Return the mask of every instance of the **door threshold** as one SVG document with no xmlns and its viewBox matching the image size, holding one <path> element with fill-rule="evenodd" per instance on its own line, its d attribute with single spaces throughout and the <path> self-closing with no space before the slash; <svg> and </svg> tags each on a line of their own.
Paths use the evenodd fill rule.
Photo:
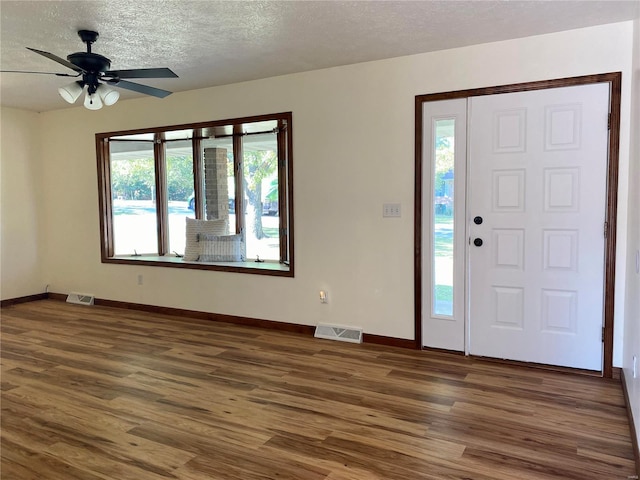
<svg viewBox="0 0 640 480">
<path fill-rule="evenodd" d="M 596 377 L 603 377 L 603 371 L 583 369 L 545 364 L 513 360 L 495 358 L 482 356 L 468 355 L 468 357 L 474 360 L 480 360 L 488 362 L 534 369 L 551 371 L 560 373 Z M 618 373 L 618 380 L 619 378 L 619 371 Z"/>
</svg>

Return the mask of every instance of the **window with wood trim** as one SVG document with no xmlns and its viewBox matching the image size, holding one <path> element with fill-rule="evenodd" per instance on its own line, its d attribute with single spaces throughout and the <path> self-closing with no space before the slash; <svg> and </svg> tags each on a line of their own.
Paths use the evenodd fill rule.
<svg viewBox="0 0 640 480">
<path fill-rule="evenodd" d="M 184 125 L 96 134 L 100 197 L 102 261 L 106 263 L 127 263 L 293 276 L 292 133 L 292 114 L 286 113 Z M 218 250 L 217 245 L 229 245 L 237 240 L 241 241 L 241 258 L 218 255 L 202 255 L 203 248 Z M 207 227 L 191 239 L 199 242 L 200 256 L 186 233 L 186 226 L 190 221 Z"/>
</svg>

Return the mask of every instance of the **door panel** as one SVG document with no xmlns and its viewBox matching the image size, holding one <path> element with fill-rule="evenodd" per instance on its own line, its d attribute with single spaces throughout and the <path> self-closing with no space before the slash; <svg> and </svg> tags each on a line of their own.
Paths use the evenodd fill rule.
<svg viewBox="0 0 640 480">
<path fill-rule="evenodd" d="M 469 257 L 470 263 L 469 352 L 478 355 L 600 371 L 602 363 L 602 345 L 604 262 L 604 230 L 606 198 L 609 84 L 579 86 L 477 97 L 470 98 L 468 218 L 483 217 L 480 225 L 469 220 Z M 483 241 L 480 247 L 474 243 L 475 239 Z"/>
</svg>

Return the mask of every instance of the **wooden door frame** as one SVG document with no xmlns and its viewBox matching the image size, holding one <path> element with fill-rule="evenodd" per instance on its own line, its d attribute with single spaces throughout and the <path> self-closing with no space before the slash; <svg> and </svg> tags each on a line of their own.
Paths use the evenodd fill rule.
<svg viewBox="0 0 640 480">
<path fill-rule="evenodd" d="M 423 344 L 422 333 L 422 237 L 423 153 L 423 104 L 427 102 L 489 95 L 604 83 L 610 83 L 610 104 L 609 135 L 607 177 L 607 196 L 605 237 L 604 304 L 604 327 L 603 338 L 604 348 L 603 369 L 602 373 L 605 378 L 613 378 L 613 353 L 616 241 L 620 126 L 621 84 L 622 72 L 611 72 L 599 74 L 481 88 L 421 95 L 415 96 L 415 173 L 414 212 L 414 268 L 415 348 L 421 349 Z"/>
</svg>

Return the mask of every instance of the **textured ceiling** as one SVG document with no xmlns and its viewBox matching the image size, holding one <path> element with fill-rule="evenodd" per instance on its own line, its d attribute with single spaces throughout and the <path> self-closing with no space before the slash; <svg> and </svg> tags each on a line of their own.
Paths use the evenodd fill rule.
<svg viewBox="0 0 640 480">
<path fill-rule="evenodd" d="M 572 29 L 633 19 L 637 14 L 640 0 L 502 1 L 207 1 L 168 0 L 11 1 L 1 0 L 0 5 L 0 70 L 28 70 L 67 73 L 63 66 L 29 51 L 25 47 L 48 51 L 62 57 L 85 49 L 76 32 L 80 29 L 97 30 L 101 35 L 92 50 L 111 59 L 113 69 L 169 67 L 179 75 L 179 79 L 148 80 L 139 82 L 176 92 L 310 70 Z M 71 107 L 57 94 L 57 87 L 69 83 L 69 79 L 46 75 L 0 73 L 0 100 L 2 105 L 40 111 Z M 121 99 L 140 97 L 137 93 L 121 90 Z"/>
</svg>

